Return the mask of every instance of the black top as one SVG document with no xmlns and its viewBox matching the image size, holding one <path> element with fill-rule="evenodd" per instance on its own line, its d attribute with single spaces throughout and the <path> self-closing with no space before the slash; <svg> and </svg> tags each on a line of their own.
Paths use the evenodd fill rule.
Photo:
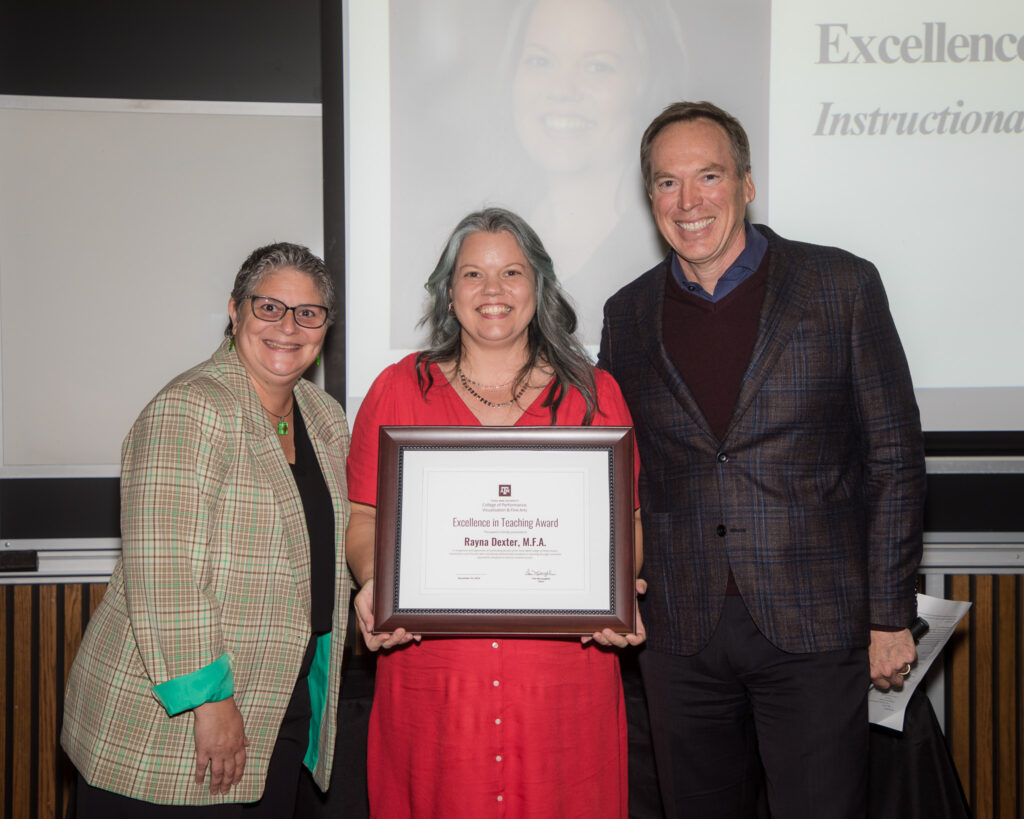
<svg viewBox="0 0 1024 819">
<path fill-rule="evenodd" d="M 302 502 L 310 544 L 311 625 L 314 635 L 331 631 L 335 592 L 335 521 L 332 500 L 298 406 L 297 401 L 294 405 L 293 428 L 295 448 L 295 462 L 291 468 Z"/>
</svg>

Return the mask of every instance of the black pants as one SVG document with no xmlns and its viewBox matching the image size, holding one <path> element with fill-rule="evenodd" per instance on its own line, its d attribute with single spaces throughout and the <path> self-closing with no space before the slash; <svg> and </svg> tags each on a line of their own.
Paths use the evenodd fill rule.
<svg viewBox="0 0 1024 819">
<path fill-rule="evenodd" d="M 771 815 L 780 819 L 865 817 L 866 811 L 868 748 L 867 690 L 870 676 L 866 649 L 791 655 L 776 648 L 758 632 L 740 597 L 728 597 L 718 626 L 709 644 L 695 656 L 677 656 L 647 650 L 640 656 L 650 715 L 655 756 L 666 817 L 741 819 L 757 816 L 762 764 Z"/>
</svg>

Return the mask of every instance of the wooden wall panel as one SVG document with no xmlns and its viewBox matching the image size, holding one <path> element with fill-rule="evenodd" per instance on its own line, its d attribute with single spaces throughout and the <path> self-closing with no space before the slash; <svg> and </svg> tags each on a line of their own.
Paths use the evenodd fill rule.
<svg viewBox="0 0 1024 819">
<path fill-rule="evenodd" d="M 973 612 L 975 616 L 972 623 L 971 637 L 972 643 L 972 677 L 976 683 L 973 688 L 972 723 L 974 758 L 972 769 L 972 781 L 974 792 L 971 804 L 977 816 L 994 816 L 993 796 L 994 728 L 992 672 L 993 648 L 993 578 L 989 576 L 976 576 L 974 580 Z"/>
<path fill-rule="evenodd" d="M 1024 812 L 1024 575 L 961 575 L 946 578 L 946 596 L 975 604 L 948 645 L 945 656 L 946 732 L 956 766 L 976 819 L 1020 819 Z M 0 586 L 0 802 L 0 819 L 57 819 L 64 816 L 74 771 L 59 747 L 63 693 L 67 675 L 85 627 L 105 588 L 102 583 L 34 586 Z"/>
<path fill-rule="evenodd" d="M 0 819 L 61 819 L 65 814 L 75 773 L 59 745 L 63 706 L 63 693 L 70 667 L 89 617 L 102 597 L 105 584 L 37 585 L 0 586 L 0 668 L 4 669 L 0 683 Z"/>
<path fill-rule="evenodd" d="M 14 744 L 9 762 L 11 774 L 12 817 L 29 816 L 32 812 L 31 772 L 33 767 L 33 755 L 30 750 L 35 746 L 32 719 L 32 661 L 34 638 L 32 616 L 32 599 L 35 588 L 31 586 L 16 586 L 11 589 L 13 596 L 13 645 L 11 649 L 13 660 L 13 677 L 11 697 L 10 729 Z"/>
<path fill-rule="evenodd" d="M 1016 577 L 1016 603 L 1015 626 L 1017 630 L 1014 652 L 1016 657 L 1017 681 L 1015 701 L 1017 710 L 1016 715 L 1016 774 L 1014 778 L 1016 784 L 1017 816 L 1024 815 L 1024 579 Z"/>
<path fill-rule="evenodd" d="M 1019 802 L 1019 784 L 1016 779 L 1017 757 L 1019 753 L 1018 740 L 1018 665 L 1016 648 L 1019 641 L 1020 622 L 1017 610 L 1016 590 L 1017 578 L 1011 575 L 1001 575 L 996 578 L 996 598 L 994 610 L 996 626 L 995 659 L 995 753 L 994 780 L 996 784 L 996 816 L 1014 816 Z"/>
<path fill-rule="evenodd" d="M 62 652 L 64 660 L 61 671 L 61 693 L 65 690 L 72 659 L 76 655 L 84 630 L 82 612 L 82 586 L 77 584 L 64 586 L 62 595 L 63 607 L 62 615 L 63 629 Z M 58 780 L 61 785 L 61 803 L 66 805 L 70 796 L 70 777 Z M 58 757 L 58 771 L 60 768 L 59 762 L 64 760 L 62 752 Z M 58 723 L 62 722 L 58 716 Z"/>
<path fill-rule="evenodd" d="M 57 651 L 57 606 L 58 588 L 53 585 L 37 587 L 38 613 L 38 683 L 37 728 L 36 735 L 38 743 L 36 756 L 37 780 L 36 796 L 39 816 L 57 816 L 56 797 L 59 753 L 58 708 L 62 710 L 63 688 L 58 693 L 57 676 L 59 659 Z"/>
<path fill-rule="evenodd" d="M 90 617 L 100 603 L 107 584 L 91 584 L 88 586 L 89 594 L 89 609 L 88 613 Z"/>
<path fill-rule="evenodd" d="M 9 632 L 10 617 L 8 611 L 8 601 L 13 601 L 4 589 L 0 598 L 0 672 L 3 676 L 0 680 L 0 780 L 4 785 L 0 797 L 0 816 L 10 816 L 10 811 L 7 798 L 9 794 L 7 768 L 8 754 L 7 747 L 10 736 L 8 710 L 10 687 L 9 672 L 12 668 L 12 658 L 9 651 L 9 646 L 12 642 Z"/>
<path fill-rule="evenodd" d="M 945 650 L 947 716 L 946 720 L 946 734 L 959 775 L 969 798 L 972 790 L 970 781 L 971 763 L 971 718 L 970 703 L 971 697 L 970 628 L 973 617 L 970 611 L 958 625 Z M 971 601 L 970 576 L 958 576 L 947 580 L 946 598 L 964 601 Z"/>
<path fill-rule="evenodd" d="M 976 819 L 1018 819 L 1024 815 L 1024 715 L 1024 626 L 1021 619 L 1024 608 L 1024 575 L 963 575 L 946 578 L 946 596 L 952 599 L 971 601 L 973 605 L 946 650 L 946 734 L 961 781 Z"/>
</svg>

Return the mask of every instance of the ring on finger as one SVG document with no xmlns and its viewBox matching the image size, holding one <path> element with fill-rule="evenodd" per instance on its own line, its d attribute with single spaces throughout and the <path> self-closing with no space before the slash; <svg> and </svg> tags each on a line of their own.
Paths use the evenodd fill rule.
<svg viewBox="0 0 1024 819">
<path fill-rule="evenodd" d="M 901 677 L 905 677 L 909 675 L 911 671 L 911 666 L 908 662 L 902 667 L 904 668 L 897 672 Z"/>
</svg>

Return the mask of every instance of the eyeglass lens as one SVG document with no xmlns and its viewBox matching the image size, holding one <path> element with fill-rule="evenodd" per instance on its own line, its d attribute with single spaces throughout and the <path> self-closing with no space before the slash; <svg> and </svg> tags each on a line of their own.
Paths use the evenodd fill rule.
<svg viewBox="0 0 1024 819">
<path fill-rule="evenodd" d="M 309 329 L 315 329 L 321 327 L 326 322 L 328 311 L 324 306 L 308 304 L 291 307 L 276 299 L 262 296 L 251 296 L 252 311 L 255 317 L 265 321 L 274 322 L 281 321 L 289 310 L 293 311 L 294 320 L 299 326 Z"/>
</svg>

